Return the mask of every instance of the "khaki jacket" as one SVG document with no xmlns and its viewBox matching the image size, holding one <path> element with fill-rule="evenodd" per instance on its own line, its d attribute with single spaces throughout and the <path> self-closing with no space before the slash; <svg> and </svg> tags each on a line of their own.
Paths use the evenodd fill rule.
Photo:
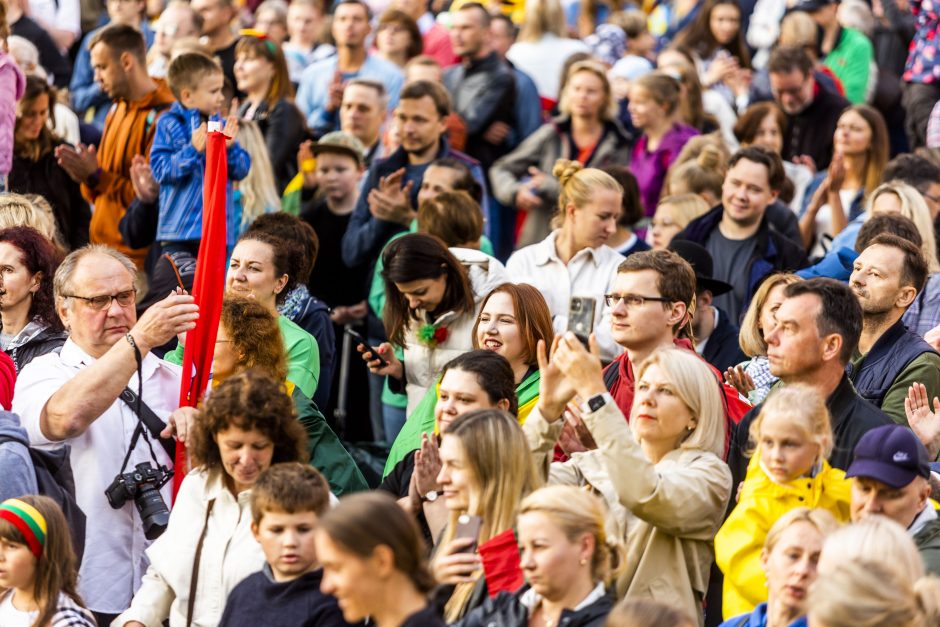
<svg viewBox="0 0 940 627">
<path fill-rule="evenodd" d="M 623 415 L 614 403 L 609 403 L 598 411 L 582 417 L 599 446 L 597 450 L 573 454 L 569 462 L 549 464 L 551 452 L 563 422 L 548 423 L 535 407 L 523 427 L 537 463 L 544 471 L 547 467 L 549 484 L 571 484 L 589 487 L 604 498 L 610 508 L 606 532 L 622 539 L 626 548 L 626 564 L 616 583 L 618 597 L 649 599 L 681 608 L 700 624 L 704 625 L 702 604 L 714 555 L 713 539 L 721 524 L 731 494 L 732 480 L 729 468 L 719 457 L 707 451 L 678 449 L 668 453 L 658 464 L 652 464 L 643 453 Z"/>
</svg>

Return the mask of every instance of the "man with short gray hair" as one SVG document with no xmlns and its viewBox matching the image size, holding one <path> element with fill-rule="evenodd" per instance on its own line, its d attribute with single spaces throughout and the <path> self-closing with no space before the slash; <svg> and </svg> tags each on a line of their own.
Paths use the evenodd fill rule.
<svg viewBox="0 0 940 627">
<path fill-rule="evenodd" d="M 87 516 L 86 549 L 80 569 L 79 591 L 101 626 L 107 624 L 128 606 L 147 566 L 144 552 L 155 531 L 140 515 L 129 498 L 120 508 L 113 508 L 104 494 L 118 475 L 133 471 L 138 464 L 149 464 L 156 471 L 173 467 L 173 434 L 184 440 L 193 412 L 188 408 L 177 411 L 181 369 L 150 354 L 150 350 L 195 327 L 199 309 L 190 295 L 177 292 L 156 303 L 138 319 L 136 313 L 136 269 L 132 261 L 120 252 L 102 245 L 90 245 L 68 254 L 54 276 L 56 308 L 69 335 L 60 352 L 39 356 L 22 370 L 17 381 L 14 406 L 34 448 L 53 448 L 70 444 L 77 503 Z M 145 424 L 149 410 L 160 422 L 170 420 L 160 439 Z M 140 394 L 143 407 L 138 418 L 134 399 L 125 390 Z M 169 503 L 170 489 L 168 484 L 160 489 L 165 502 Z"/>
</svg>

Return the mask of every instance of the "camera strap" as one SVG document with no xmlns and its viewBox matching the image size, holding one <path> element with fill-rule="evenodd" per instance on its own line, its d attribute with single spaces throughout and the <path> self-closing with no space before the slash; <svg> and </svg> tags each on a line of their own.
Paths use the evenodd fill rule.
<svg viewBox="0 0 940 627">
<path fill-rule="evenodd" d="M 151 436 L 156 439 L 163 448 L 171 461 L 175 460 L 176 447 L 174 438 L 163 438 L 159 435 L 167 426 L 139 396 L 128 387 L 125 387 L 118 397 L 133 410 L 140 409 L 138 416 L 139 419 L 146 427 Z"/>
</svg>

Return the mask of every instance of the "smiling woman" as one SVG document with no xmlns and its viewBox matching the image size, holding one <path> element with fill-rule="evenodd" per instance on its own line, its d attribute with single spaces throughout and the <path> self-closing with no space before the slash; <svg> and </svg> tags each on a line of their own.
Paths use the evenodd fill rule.
<svg viewBox="0 0 940 627">
<path fill-rule="evenodd" d="M 17 104 L 17 114 L 14 138 L 13 160 L 8 183 L 8 191 L 24 194 L 38 194 L 48 200 L 52 208 L 58 230 L 67 238 L 68 245 L 72 250 L 88 244 L 91 213 L 88 204 L 82 196 L 80 187 L 58 163 L 55 154 L 56 148 L 66 143 L 54 134 L 48 124 L 49 117 L 56 102 L 56 91 L 46 81 L 38 77 L 28 77 L 22 99 Z"/>
<path fill-rule="evenodd" d="M 226 595 L 245 577 L 259 570 L 265 563 L 264 556 L 251 531 L 250 491 L 261 473 L 275 463 L 305 461 L 305 435 L 282 384 L 257 371 L 249 371 L 231 377 L 217 387 L 206 401 L 201 420 L 194 422 L 190 451 L 196 467 L 182 482 L 166 530 L 147 552 L 150 566 L 129 608 L 113 623 L 122 627 L 160 624 L 168 617 L 173 625 L 218 625 Z M 200 583 L 198 599 L 189 598 L 196 582 Z"/>
</svg>

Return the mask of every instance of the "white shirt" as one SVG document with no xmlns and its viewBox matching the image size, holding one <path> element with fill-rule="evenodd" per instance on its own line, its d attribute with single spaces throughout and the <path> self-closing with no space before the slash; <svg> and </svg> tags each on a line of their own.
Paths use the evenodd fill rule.
<svg viewBox="0 0 940 627">
<path fill-rule="evenodd" d="M 119 511 L 111 508 L 104 493 L 121 469 L 122 462 L 137 424 L 137 417 L 131 408 L 118 399 L 79 436 L 62 442 L 51 442 L 40 430 L 40 415 L 51 396 L 82 369 L 96 361 L 69 339 L 58 353 L 52 353 L 36 358 L 21 371 L 16 382 L 13 411 L 18 414 L 33 446 L 52 449 L 67 444 L 71 446 L 71 465 L 75 479 L 77 503 L 87 516 L 85 551 L 79 574 L 78 591 L 91 610 L 102 613 L 117 613 L 126 609 L 148 566 L 144 552 L 149 543 L 145 538 L 141 521 L 133 501 L 128 501 Z M 178 407 L 181 368 L 148 354 L 142 361 L 143 401 L 163 420 Z M 126 473 L 139 463 L 152 462 L 151 453 L 141 437 L 130 457 Z M 172 469 L 173 462 L 158 443 L 152 442 L 158 462 Z M 171 503 L 171 484 L 160 490 L 166 503 Z M 137 392 L 137 373 L 126 383 Z"/>
<path fill-rule="evenodd" d="M 555 101 L 559 100 L 560 76 L 564 63 L 572 55 L 578 52 L 591 52 L 590 48 L 579 39 L 561 38 L 549 33 L 544 35 L 538 42 L 518 42 L 512 45 L 505 56 L 513 65 L 531 77 L 535 83 L 540 96 Z"/>
<path fill-rule="evenodd" d="M 46 29 L 55 28 L 73 33 L 77 36 L 81 36 L 80 0 L 28 0 L 28 15 Z"/>
<path fill-rule="evenodd" d="M 555 230 L 541 242 L 523 248 L 515 252 L 507 262 L 506 270 L 514 282 L 531 284 L 543 294 L 553 317 L 553 325 L 556 333 L 562 333 L 567 329 L 569 302 L 572 296 L 588 297 L 598 299 L 595 310 L 594 331 L 604 360 L 612 360 L 624 350 L 612 338 L 610 327 L 610 312 L 603 299 L 616 275 L 616 269 L 625 258 L 611 248 L 605 245 L 595 248 L 586 248 L 577 252 L 566 265 L 558 256 L 555 242 L 559 231 Z"/>
<path fill-rule="evenodd" d="M 134 620 L 156 627 L 169 616 L 171 627 L 185 627 L 196 547 L 205 525 L 208 502 L 215 499 L 201 555 L 192 623 L 192 627 L 208 627 L 218 625 L 228 596 L 232 589 L 246 577 L 262 569 L 265 563 L 264 553 L 251 532 L 250 490 L 243 491 L 236 497 L 224 485 L 221 471 L 208 472 L 201 468 L 191 471 L 182 483 L 166 530 L 147 551 L 151 564 L 131 605 L 113 624 L 121 625 Z"/>
<path fill-rule="evenodd" d="M 31 627 L 38 616 L 38 611 L 33 612 L 18 610 L 13 604 L 12 599 L 14 595 L 9 591 L 4 594 L 0 603 L 0 625 L 7 627 Z"/>
<path fill-rule="evenodd" d="M 813 247 L 810 254 L 811 257 L 821 257 L 826 253 L 830 245 L 833 236 L 832 227 L 832 207 L 827 202 L 818 211 L 815 220 L 815 238 Z M 843 210 L 847 221 L 851 210 L 852 202 L 858 194 L 860 190 L 840 190 L 839 194 Z"/>
</svg>

